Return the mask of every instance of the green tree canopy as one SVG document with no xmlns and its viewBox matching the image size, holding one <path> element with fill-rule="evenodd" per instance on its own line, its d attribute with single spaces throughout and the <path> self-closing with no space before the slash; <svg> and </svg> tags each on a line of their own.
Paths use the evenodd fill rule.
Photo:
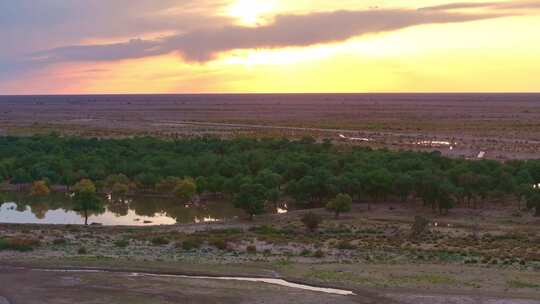
<svg viewBox="0 0 540 304">
<path fill-rule="evenodd" d="M 91 213 L 100 213 L 104 212 L 105 206 L 103 201 L 96 193 L 96 188 L 94 184 L 90 179 L 84 179 L 79 182 L 73 187 L 74 193 L 73 200 L 74 210 L 80 212 L 83 216 L 85 220 L 84 224 L 88 226 L 88 218 Z"/>
<path fill-rule="evenodd" d="M 266 190 L 264 186 L 260 184 L 247 183 L 240 186 L 240 190 L 238 194 L 234 197 L 234 204 L 236 208 L 242 209 L 253 219 L 254 215 L 262 214 L 264 212 L 266 196 Z"/>
<path fill-rule="evenodd" d="M 179 180 L 173 190 L 175 196 L 180 199 L 184 201 L 191 201 L 192 198 L 196 195 L 197 191 L 197 185 L 195 181 L 191 178 L 185 178 L 180 180 Z"/>
<path fill-rule="evenodd" d="M 350 212 L 352 208 L 352 198 L 347 194 L 339 194 L 327 204 L 326 209 L 334 213 L 336 218 L 338 218 L 340 214 L 346 212 Z"/>
</svg>

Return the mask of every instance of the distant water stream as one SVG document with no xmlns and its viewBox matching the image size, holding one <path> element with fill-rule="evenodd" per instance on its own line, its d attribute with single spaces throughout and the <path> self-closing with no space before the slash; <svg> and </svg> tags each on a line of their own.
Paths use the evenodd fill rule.
<svg viewBox="0 0 540 304">
<path fill-rule="evenodd" d="M 150 277 L 173 278 L 179 278 L 203 280 L 214 280 L 237 281 L 263 283 L 282 286 L 292 288 L 324 293 L 347 296 L 348 295 L 355 295 L 354 292 L 346 290 L 331 288 L 317 287 L 308 285 L 289 282 L 283 279 L 267 278 L 242 277 L 212 276 L 202 276 L 180 275 L 160 274 L 140 272 L 131 272 L 133 273 L 110 271 L 105 270 L 89 269 L 31 269 L 34 271 L 58 272 L 75 273 L 102 273 L 125 274 L 131 277 Z"/>
</svg>

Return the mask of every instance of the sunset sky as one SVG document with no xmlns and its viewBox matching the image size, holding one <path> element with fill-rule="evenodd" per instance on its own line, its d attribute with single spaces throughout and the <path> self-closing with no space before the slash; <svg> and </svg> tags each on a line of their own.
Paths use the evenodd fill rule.
<svg viewBox="0 0 540 304">
<path fill-rule="evenodd" d="M 124 0 L 17 0 L 0 2 L 0 94 L 147 93 L 306 92 L 540 92 L 540 1 L 483 1 L 453 2 L 437 0 Z"/>
</svg>

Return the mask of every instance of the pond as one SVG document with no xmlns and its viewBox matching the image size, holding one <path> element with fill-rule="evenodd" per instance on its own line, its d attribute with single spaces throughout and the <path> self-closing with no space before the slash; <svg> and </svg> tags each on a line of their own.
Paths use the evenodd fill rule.
<svg viewBox="0 0 540 304">
<path fill-rule="evenodd" d="M 139 226 L 156 225 L 167 225 L 179 223 L 198 223 L 220 221 L 245 216 L 244 211 L 234 208 L 229 201 L 205 201 L 195 204 L 185 204 L 173 198 L 160 198 L 141 196 L 135 196 L 120 200 L 107 199 L 103 212 L 90 214 L 88 220 L 89 224 L 99 224 L 108 226 L 121 225 Z M 46 198 L 37 199 L 21 193 L 10 193 L 0 200 L 0 223 L 45 224 L 84 224 L 85 219 L 82 213 L 73 210 L 71 200 L 67 194 L 56 193 Z"/>
</svg>

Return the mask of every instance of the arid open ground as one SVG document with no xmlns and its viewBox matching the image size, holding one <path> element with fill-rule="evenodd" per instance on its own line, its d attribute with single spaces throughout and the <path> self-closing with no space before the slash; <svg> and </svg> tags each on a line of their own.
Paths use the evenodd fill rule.
<svg viewBox="0 0 540 304">
<path fill-rule="evenodd" d="M 427 210 L 380 203 L 369 213 L 363 205 L 356 206 L 353 212 L 335 220 L 323 210 L 316 211 L 327 218 L 317 233 L 308 233 L 298 219 L 303 211 L 280 215 L 259 216 L 255 221 L 237 220 L 221 223 L 144 227 L 91 227 L 56 225 L 0 225 L 0 235 L 32 245 L 32 252 L 0 251 L 0 294 L 12 303 L 91 303 L 176 303 L 290 303 L 291 298 L 301 303 L 540 303 L 540 236 L 538 232 L 539 219 L 507 208 L 479 211 L 455 209 L 452 216 L 435 216 Z M 294 282 L 353 291 L 355 296 L 332 295 L 267 284 L 165 277 L 133 277 L 128 274 L 135 271 L 169 274 L 281 278 Z M 415 213 L 430 216 L 430 233 L 422 238 L 411 238 L 410 231 Z M 101 269 L 118 271 L 118 273 L 46 272 L 35 270 L 44 268 L 61 269 Z"/>
<path fill-rule="evenodd" d="M 448 156 L 476 158 L 481 151 L 486 152 L 485 157 L 493 159 L 536 158 L 540 156 L 540 94 L 301 94 L 293 95 L 265 94 L 259 95 L 112 95 L 90 96 L 0 96 L 0 133 L 21 135 L 54 131 L 91 136 L 123 136 L 148 134 L 163 136 L 186 136 L 210 134 L 224 137 L 241 136 L 277 136 L 298 137 L 310 135 L 320 138 L 339 139 L 339 134 L 349 137 L 366 138 L 371 142 L 344 140 L 353 144 L 359 144 L 396 149 L 439 150 Z M 431 141 L 451 143 L 450 145 L 435 143 L 430 145 Z"/>
</svg>

